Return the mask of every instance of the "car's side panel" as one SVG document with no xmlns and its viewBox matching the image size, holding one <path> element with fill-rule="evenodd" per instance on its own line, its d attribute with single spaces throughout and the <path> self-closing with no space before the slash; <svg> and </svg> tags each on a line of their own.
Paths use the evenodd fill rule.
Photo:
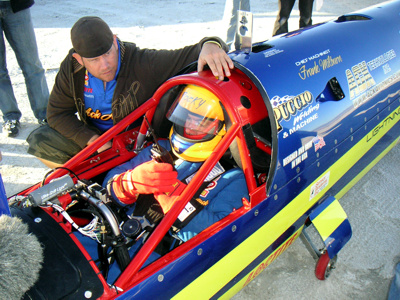
<svg viewBox="0 0 400 300">
<path fill-rule="evenodd" d="M 314 181 L 300 180 L 308 184 L 301 193 L 287 205 L 281 207 L 285 201 L 284 197 L 288 196 L 287 190 L 298 190 L 299 181 L 295 180 L 290 181 L 284 190 L 279 190 L 239 219 L 181 257 L 170 264 L 123 295 L 120 299 L 128 299 L 134 296 L 155 295 L 162 292 L 164 296 L 182 299 L 195 295 L 199 295 L 210 298 L 225 295 L 231 295 L 242 288 L 258 275 L 260 271 L 266 267 L 297 238 L 306 218 L 326 193 L 330 194 L 330 189 L 340 191 L 343 187 L 338 187 L 341 178 L 349 173 L 358 174 L 351 169 L 357 165 L 357 161 L 363 161 L 362 165 L 356 167 L 358 171 L 369 167 L 383 148 L 391 148 L 398 140 L 395 133 L 400 131 L 400 107 L 397 101 L 391 105 L 398 107 L 389 115 L 392 121 L 389 123 L 386 118 L 368 132 L 363 134 L 363 138 L 345 153 L 338 151 L 340 155 L 335 163 L 327 162 L 331 167 Z M 374 147 L 378 147 L 380 151 L 375 151 Z M 307 174 L 300 174 L 299 178 L 305 176 Z M 370 139 L 373 134 L 375 142 Z M 375 128 L 380 128 L 378 133 Z M 350 143 L 352 138 L 347 138 Z"/>
</svg>

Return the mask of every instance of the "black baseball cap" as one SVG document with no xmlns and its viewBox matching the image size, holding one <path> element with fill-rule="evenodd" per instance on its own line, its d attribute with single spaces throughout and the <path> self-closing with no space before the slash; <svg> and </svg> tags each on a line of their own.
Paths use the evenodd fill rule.
<svg viewBox="0 0 400 300">
<path fill-rule="evenodd" d="M 109 51 L 112 45 L 114 36 L 110 28 L 101 18 L 94 16 L 86 16 L 79 19 L 73 26 L 71 30 L 71 39 L 74 50 L 81 56 L 87 58 L 91 58 L 100 56 L 104 54 Z"/>
</svg>

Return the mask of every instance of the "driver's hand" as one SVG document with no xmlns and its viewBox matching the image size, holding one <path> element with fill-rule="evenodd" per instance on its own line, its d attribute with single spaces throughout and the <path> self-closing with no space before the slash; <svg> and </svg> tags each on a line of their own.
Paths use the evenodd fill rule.
<svg viewBox="0 0 400 300">
<path fill-rule="evenodd" d="M 123 177 L 124 187 L 129 190 L 134 189 L 136 193 L 143 194 L 164 193 L 173 191 L 174 189 L 173 185 L 177 182 L 177 172 L 173 170 L 173 166 L 168 163 L 159 163 L 152 160 L 139 165 L 131 171 L 127 171 Z M 128 182 L 128 185 L 124 184 Z"/>
<path fill-rule="evenodd" d="M 133 169 L 120 174 L 114 177 L 111 186 L 114 193 L 118 200 L 125 204 L 131 204 L 135 202 L 140 194 L 155 194 L 172 192 L 177 181 L 177 172 L 173 170 L 173 166 L 168 163 L 160 163 L 153 161 L 146 162 Z"/>
</svg>

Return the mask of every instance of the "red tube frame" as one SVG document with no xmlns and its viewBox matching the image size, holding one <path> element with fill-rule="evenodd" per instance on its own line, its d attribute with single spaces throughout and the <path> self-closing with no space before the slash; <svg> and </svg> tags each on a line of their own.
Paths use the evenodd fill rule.
<svg viewBox="0 0 400 300">
<path fill-rule="evenodd" d="M 249 157 L 249 153 L 245 143 L 245 139 L 241 127 L 241 121 L 235 108 L 229 101 L 228 97 L 218 89 L 218 81 L 213 78 L 213 81 L 207 78 L 191 75 L 183 75 L 169 80 L 157 90 L 152 99 L 158 103 L 163 95 L 174 86 L 192 84 L 206 88 L 216 95 L 222 102 L 231 120 L 232 125 L 213 153 L 204 164 L 201 169 L 202 171 L 197 173 L 178 199 L 171 209 L 132 260 L 121 276 L 116 281 L 115 285 L 123 290 L 127 289 L 150 274 L 145 273 L 139 275 L 139 271 L 145 262 L 168 231 L 188 202 L 194 195 L 195 191 L 197 191 L 209 173 L 228 148 L 235 138 L 238 138 L 239 151 L 242 158 Z M 242 159 L 243 167 L 250 194 L 256 187 L 256 183 L 253 176 L 253 170 L 251 162 L 247 159 Z M 151 116 L 154 113 L 149 112 Z"/>
</svg>

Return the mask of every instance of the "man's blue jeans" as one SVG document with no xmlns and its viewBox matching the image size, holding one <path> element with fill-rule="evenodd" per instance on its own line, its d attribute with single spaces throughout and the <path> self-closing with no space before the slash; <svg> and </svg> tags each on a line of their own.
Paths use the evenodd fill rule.
<svg viewBox="0 0 400 300">
<path fill-rule="evenodd" d="M 12 86 L 6 63 L 6 50 L 4 36 L 6 37 L 8 42 L 15 53 L 16 58 L 24 76 L 29 100 L 34 116 L 39 120 L 46 118 L 46 114 L 49 92 L 43 68 L 39 58 L 37 45 L 29 8 L 15 13 L 13 13 L 9 2 L 4 2 L 0 1 L 0 29 L 2 32 L 0 40 L 0 108 L 3 114 L 4 121 L 9 120 L 19 120 L 21 117 L 21 111 L 19 110 Z"/>
<path fill-rule="evenodd" d="M 400 299 L 400 262 L 396 265 L 395 274 L 395 275 L 392 281 L 389 289 L 388 300 L 393 300 Z"/>
</svg>

